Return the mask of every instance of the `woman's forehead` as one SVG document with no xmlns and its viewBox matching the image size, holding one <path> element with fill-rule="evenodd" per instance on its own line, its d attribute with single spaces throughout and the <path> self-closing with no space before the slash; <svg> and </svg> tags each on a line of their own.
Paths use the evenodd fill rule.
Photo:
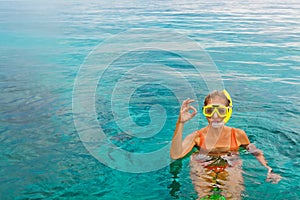
<svg viewBox="0 0 300 200">
<path fill-rule="evenodd" d="M 221 97 L 217 96 L 214 97 L 209 99 L 208 104 L 208 105 L 211 104 L 215 104 L 224 105 L 225 106 L 227 102 L 227 101 L 228 100 Z"/>
</svg>

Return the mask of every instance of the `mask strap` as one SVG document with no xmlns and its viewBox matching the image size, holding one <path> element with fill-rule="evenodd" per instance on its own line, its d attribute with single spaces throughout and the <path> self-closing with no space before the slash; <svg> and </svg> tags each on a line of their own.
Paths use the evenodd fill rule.
<svg viewBox="0 0 300 200">
<path fill-rule="evenodd" d="M 233 108 L 232 100 L 229 94 L 226 90 L 225 88 L 222 92 L 223 92 L 226 97 L 229 101 L 229 106 L 228 115 L 225 117 L 224 122 L 225 123 L 227 123 L 229 120 L 232 114 L 232 106 Z"/>
</svg>

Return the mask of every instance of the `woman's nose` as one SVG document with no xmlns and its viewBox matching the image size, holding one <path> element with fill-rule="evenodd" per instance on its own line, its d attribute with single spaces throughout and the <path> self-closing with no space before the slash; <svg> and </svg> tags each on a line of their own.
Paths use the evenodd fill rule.
<svg viewBox="0 0 300 200">
<path fill-rule="evenodd" d="M 218 118 L 218 116 L 217 112 L 214 112 L 213 117 L 214 118 Z"/>
</svg>

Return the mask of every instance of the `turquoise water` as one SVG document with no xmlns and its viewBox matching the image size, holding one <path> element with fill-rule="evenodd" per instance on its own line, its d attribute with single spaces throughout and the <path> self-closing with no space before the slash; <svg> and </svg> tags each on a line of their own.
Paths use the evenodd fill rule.
<svg viewBox="0 0 300 200">
<path fill-rule="evenodd" d="M 99 2 L 95 0 L 51 2 L 43 1 L 11 1 L 0 1 L 0 76 L 1 106 L 0 130 L 1 148 L 0 199 L 144 199 L 195 199 L 197 195 L 194 190 L 189 175 L 189 159 L 184 159 L 156 170 L 143 173 L 131 173 L 117 170 L 109 167 L 93 157 L 85 147 L 79 136 L 80 129 L 74 126 L 72 101 L 74 84 L 80 68 L 89 54 L 96 46 L 115 35 L 133 28 L 150 28 L 167 32 L 177 32 L 199 43 L 209 55 L 216 65 L 225 87 L 230 92 L 234 102 L 234 114 L 228 125 L 245 130 L 251 141 L 264 152 L 266 158 L 275 171 L 283 176 L 282 182 L 275 185 L 265 182 L 266 170 L 249 154 L 241 155 L 244 161 L 245 199 L 296 199 L 299 194 L 299 162 L 300 80 L 300 3 L 296 1 L 215 1 L 211 3 L 200 1 L 113 1 Z M 95 108 L 98 121 L 109 140 L 115 145 L 129 152 L 147 153 L 160 149 L 170 144 L 180 104 L 172 86 L 184 92 L 186 88 L 184 84 L 176 81 L 176 74 L 168 73 L 142 73 L 127 79 L 127 84 L 147 83 L 132 93 L 129 102 L 123 102 L 124 96 L 114 96 L 119 100 L 116 107 L 124 105 L 128 109 L 129 115 L 137 125 L 152 127 L 156 130 L 155 135 L 143 138 L 134 137 L 118 126 L 115 113 L 110 104 L 111 94 L 116 84 L 125 74 L 134 61 L 136 65 L 154 62 L 167 65 L 187 76 L 193 88 L 197 102 L 201 104 L 208 91 L 204 80 L 195 75 L 192 67 L 170 52 L 143 50 L 142 52 L 134 51 L 122 56 L 114 62 L 99 81 L 95 97 Z M 164 107 L 165 120 L 160 130 L 156 129 L 161 120 L 154 123 L 149 116 L 150 107 L 157 104 Z M 207 123 L 199 114 L 198 119 L 191 122 L 184 133 L 186 134 L 196 126 L 202 127 Z M 159 80 L 151 81 L 154 76 L 159 76 Z"/>
</svg>

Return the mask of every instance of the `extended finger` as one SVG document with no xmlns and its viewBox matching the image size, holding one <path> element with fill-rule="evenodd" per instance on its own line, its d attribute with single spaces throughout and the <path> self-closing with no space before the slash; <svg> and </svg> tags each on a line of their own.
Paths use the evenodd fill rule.
<svg viewBox="0 0 300 200">
<path fill-rule="evenodd" d="M 187 102 L 187 104 L 189 104 L 195 101 L 194 99 L 188 99 Z"/>
<path fill-rule="evenodd" d="M 188 98 L 184 100 L 182 104 L 183 105 L 187 105 L 189 100 L 191 99 Z"/>
<path fill-rule="evenodd" d="M 182 104 L 182 106 L 187 106 L 191 103 L 195 101 L 193 99 L 189 99 L 189 98 L 185 100 L 184 100 Z"/>
<path fill-rule="evenodd" d="M 181 106 L 181 110 L 183 111 L 185 107 L 186 108 L 188 105 L 188 101 L 191 99 L 187 98 L 189 99 L 184 100 Z"/>
</svg>

